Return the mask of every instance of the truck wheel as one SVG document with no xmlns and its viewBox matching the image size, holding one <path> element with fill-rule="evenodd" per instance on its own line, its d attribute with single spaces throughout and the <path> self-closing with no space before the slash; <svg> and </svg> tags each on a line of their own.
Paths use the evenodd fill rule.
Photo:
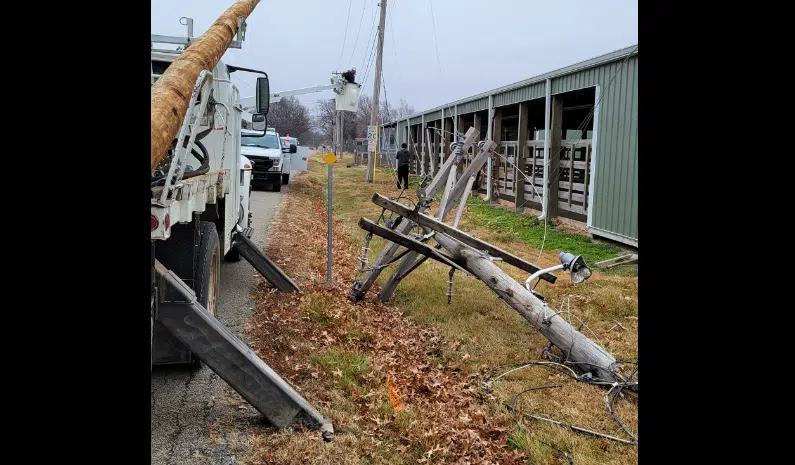
<svg viewBox="0 0 795 465">
<path fill-rule="evenodd" d="M 277 180 L 277 181 L 273 183 L 272 190 L 275 192 L 280 192 L 281 190 L 281 185 L 282 185 L 280 180 Z"/>
<path fill-rule="evenodd" d="M 214 316 L 216 315 L 216 302 L 219 291 L 221 254 L 220 243 L 216 227 L 212 222 L 200 222 L 200 229 L 201 238 L 196 263 L 196 274 L 194 278 L 194 289 L 198 302 Z M 201 366 L 201 361 L 194 356 L 193 366 L 197 368 Z"/>
<path fill-rule="evenodd" d="M 282 174 L 282 184 L 287 185 L 289 182 L 289 174 Z"/>
</svg>

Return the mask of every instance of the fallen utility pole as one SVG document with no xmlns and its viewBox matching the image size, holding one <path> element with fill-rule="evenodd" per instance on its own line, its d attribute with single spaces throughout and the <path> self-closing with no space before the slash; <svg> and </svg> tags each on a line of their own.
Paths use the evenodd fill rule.
<svg viewBox="0 0 795 465">
<path fill-rule="evenodd" d="M 481 280 L 512 308 L 519 313 L 563 353 L 564 362 L 596 377 L 611 382 L 620 380 L 616 359 L 604 349 L 577 330 L 563 317 L 545 304 L 527 288 L 512 278 L 492 262 L 492 258 L 500 258 L 508 263 L 534 275 L 540 271 L 539 267 L 443 222 L 458 198 L 465 198 L 472 184 L 472 179 L 490 156 L 495 144 L 488 140 L 483 143 L 482 150 L 455 183 L 455 166 L 459 162 L 462 144 L 457 142 L 453 155 L 446 160 L 441 170 L 432 181 L 427 192 L 418 191 L 419 202 L 413 209 L 377 194 L 372 197 L 374 203 L 399 215 L 399 225 L 394 231 L 363 218 L 359 221 L 360 227 L 389 241 L 366 277 L 354 285 L 353 296 L 360 300 L 383 268 L 393 263 L 392 257 L 400 246 L 406 247 L 402 261 L 379 294 L 379 300 L 389 299 L 400 280 L 430 257 L 456 269 L 462 269 Z M 445 192 L 435 218 L 424 213 L 444 181 L 447 181 Z M 433 232 L 416 241 L 407 235 L 414 225 Z M 448 254 L 441 254 L 437 249 L 424 243 L 432 236 Z M 554 284 L 556 278 L 547 272 L 539 277 Z M 472 136 L 476 131 L 471 127 L 466 136 Z M 461 213 L 460 209 L 455 219 L 457 224 Z M 424 256 L 417 260 L 418 253 Z"/>
<path fill-rule="evenodd" d="M 239 18 L 246 20 L 260 0 L 238 0 L 220 16 L 210 28 L 184 51 L 167 69 L 151 87 L 151 171 L 155 169 L 158 163 L 165 155 L 176 136 L 188 109 L 188 105 L 197 79 L 202 71 L 214 69 L 227 49 L 242 23 Z"/>
<path fill-rule="evenodd" d="M 615 374 L 616 362 L 615 358 L 572 326 L 565 318 L 547 306 L 523 286 L 489 260 L 487 256 L 443 234 L 437 233 L 434 238 L 457 262 L 482 281 L 512 308 L 520 314 L 552 343 L 562 351 L 566 360 L 585 372 L 590 372 L 603 380 L 618 381 Z"/>
</svg>

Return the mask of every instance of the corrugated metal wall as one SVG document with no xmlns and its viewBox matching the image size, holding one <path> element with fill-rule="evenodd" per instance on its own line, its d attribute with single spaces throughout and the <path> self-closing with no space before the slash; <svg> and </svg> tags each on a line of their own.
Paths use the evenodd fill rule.
<svg viewBox="0 0 795 465">
<path fill-rule="evenodd" d="M 551 84 L 553 94 L 599 85 L 600 102 L 597 124 L 595 165 L 593 175 L 593 197 L 591 209 L 591 226 L 596 229 L 593 233 L 606 232 L 605 236 L 636 246 L 638 239 L 638 56 L 634 55 L 621 68 L 621 60 L 553 79 Z M 611 77 L 617 72 L 616 78 L 608 88 Z"/>
<path fill-rule="evenodd" d="M 532 84 L 507 91 L 499 94 L 495 94 L 493 98 L 495 107 L 505 106 L 539 98 L 543 98 L 545 95 L 545 82 L 541 82 Z"/>
<path fill-rule="evenodd" d="M 406 135 L 405 131 L 406 131 L 407 124 L 405 120 L 397 122 L 397 124 L 396 143 L 398 145 L 406 141 Z"/>
<path fill-rule="evenodd" d="M 595 233 L 636 246 L 638 238 L 638 130 L 638 58 L 637 54 L 627 61 L 608 89 L 609 80 L 620 69 L 623 59 L 592 67 L 551 79 L 551 93 L 557 94 L 599 85 L 601 98 L 597 123 L 595 168 L 591 175 L 593 179 L 593 196 L 589 220 Z M 545 81 L 540 81 L 494 94 L 494 106 L 499 107 L 545 97 Z M 458 104 L 459 115 L 488 109 L 488 97 L 478 97 L 473 100 Z M 425 122 L 432 122 L 441 118 L 441 110 L 425 113 Z M 412 125 L 421 123 L 422 117 L 416 116 L 410 120 Z M 404 121 L 399 125 L 401 137 L 405 137 L 402 132 L 405 125 Z M 454 111 L 451 105 L 445 116 L 452 116 Z M 621 56 L 613 52 L 608 59 Z"/>
<path fill-rule="evenodd" d="M 470 113 L 477 111 L 488 110 L 488 97 L 486 97 L 461 104 L 457 107 L 459 115 Z"/>
<path fill-rule="evenodd" d="M 438 110 L 433 112 L 425 114 L 425 121 L 427 122 L 441 119 L 442 114 L 442 110 Z"/>
</svg>

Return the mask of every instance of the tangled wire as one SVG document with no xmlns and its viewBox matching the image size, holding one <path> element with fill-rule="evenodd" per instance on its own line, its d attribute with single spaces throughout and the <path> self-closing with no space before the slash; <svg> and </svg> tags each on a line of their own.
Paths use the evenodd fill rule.
<svg viewBox="0 0 795 465">
<path fill-rule="evenodd" d="M 609 387 L 604 396 L 605 406 L 620 429 L 632 439 L 624 439 L 573 425 L 535 414 L 525 413 L 523 417 L 547 422 L 581 433 L 612 440 L 623 444 L 638 446 L 638 437 L 621 422 L 615 411 L 616 400 L 622 393 L 623 389 L 637 390 L 638 382 L 637 374 L 638 368 L 638 362 L 617 361 L 617 363 L 624 363 L 634 365 L 626 379 L 614 370 L 610 370 L 619 381 L 601 379 L 593 376 L 590 372 L 579 375 L 564 363 L 573 364 L 577 363 L 566 361 L 560 363 L 553 361 L 539 360 L 501 366 L 493 369 L 481 383 L 481 389 L 487 396 L 493 383 L 511 373 L 533 366 L 540 366 L 560 372 L 579 382 Z M 548 389 L 561 388 L 563 385 L 546 385 L 528 388 L 518 393 L 505 405 L 519 427 L 523 427 L 516 405 L 519 397 L 527 393 Z M 538 440 L 543 444 L 561 453 L 571 465 L 574 463 L 571 454 L 555 445 Z M 496 371 L 508 369 L 495 377 Z M 548 346 L 544 350 L 544 354 L 549 354 Z"/>
</svg>

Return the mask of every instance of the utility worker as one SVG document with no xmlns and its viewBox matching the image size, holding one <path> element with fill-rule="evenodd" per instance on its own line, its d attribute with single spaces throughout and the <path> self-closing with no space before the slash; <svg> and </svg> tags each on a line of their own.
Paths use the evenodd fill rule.
<svg viewBox="0 0 795 465">
<path fill-rule="evenodd" d="M 402 142 L 401 149 L 396 153 L 397 167 L 397 189 L 404 189 L 408 188 L 408 181 L 410 158 L 410 154 L 407 148 L 407 144 Z"/>
</svg>

